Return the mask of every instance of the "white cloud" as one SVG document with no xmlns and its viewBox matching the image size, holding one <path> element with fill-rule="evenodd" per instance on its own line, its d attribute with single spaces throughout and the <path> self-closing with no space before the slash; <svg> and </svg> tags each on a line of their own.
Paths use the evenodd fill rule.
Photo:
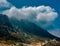
<svg viewBox="0 0 60 46">
<path fill-rule="evenodd" d="M 55 20 L 55 19 L 58 15 L 58 14 L 54 9 L 49 6 L 47 6 L 41 5 L 43 6 L 33 7 L 24 7 L 19 9 L 15 7 L 11 7 L 11 9 L 4 11 L 3 14 L 5 14 L 11 17 L 12 16 L 16 17 L 18 20 L 23 19 L 32 20 L 33 21 L 37 21 L 38 22 L 43 21 L 47 22 Z"/>
<path fill-rule="evenodd" d="M 47 31 L 54 35 L 60 38 L 60 29 L 54 29 Z"/>
<path fill-rule="evenodd" d="M 6 1 L 8 0 L 0 0 L 0 8 L 5 7 L 6 8 L 10 8 L 12 5 L 8 2 Z"/>
<path fill-rule="evenodd" d="M 3 12 L 2 14 L 5 14 L 9 16 L 10 17 L 14 17 L 18 19 L 19 20 L 23 19 L 26 20 L 32 21 L 38 25 L 40 25 L 40 27 L 44 27 L 42 28 L 49 30 L 47 29 L 51 30 L 50 29 L 52 30 L 54 31 L 51 31 L 49 31 L 49 32 L 54 35 L 60 37 L 60 36 L 58 36 L 58 35 L 60 31 L 60 30 L 55 29 L 55 30 L 53 30 L 54 29 L 54 26 L 52 25 L 51 21 L 53 21 L 57 18 L 58 14 L 55 10 L 56 9 L 51 8 L 50 6 L 46 6 L 42 5 L 43 6 L 33 7 L 24 7 L 19 9 L 15 7 L 11 7 L 10 9 Z M 56 32 L 57 32 L 57 33 L 56 34 Z"/>
</svg>

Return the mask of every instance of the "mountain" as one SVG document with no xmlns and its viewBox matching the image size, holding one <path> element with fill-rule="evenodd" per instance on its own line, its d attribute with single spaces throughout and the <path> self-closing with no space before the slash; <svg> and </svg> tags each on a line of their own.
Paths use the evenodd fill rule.
<svg viewBox="0 0 60 46">
<path fill-rule="evenodd" d="M 57 39 L 59 38 L 52 35 L 45 30 L 33 23 L 29 21 L 25 20 L 21 20 L 19 21 L 15 18 L 9 18 L 8 16 L 1 14 L 0 15 L 0 45 L 4 46 L 8 46 L 6 45 L 11 46 L 12 46 L 13 43 L 13 46 L 30 46 L 28 45 L 37 46 L 42 46 L 43 44 L 47 46 L 48 45 L 50 45 L 51 41 L 50 43 L 50 39 L 53 39 L 52 42 L 53 40 L 54 45 L 53 43 L 54 46 L 55 44 L 56 43 L 57 45 L 59 44 L 60 45 L 59 43 L 60 43 L 59 41 L 58 44 L 55 42 L 58 42 L 55 40 L 54 39 L 57 38 Z M 47 43 L 47 45 L 45 41 L 49 42 Z M 60 41 L 60 38 L 59 39 Z"/>
<path fill-rule="evenodd" d="M 3 39 L 8 40 L 9 39 L 14 40 L 12 39 L 16 40 L 17 38 L 14 37 L 10 34 L 16 31 L 14 29 L 12 25 L 13 24 L 11 24 L 9 19 L 8 16 L 1 14 L 0 15 L 0 40 Z"/>
<path fill-rule="evenodd" d="M 0 37 L 8 37 L 9 35 L 8 29 L 11 28 L 12 28 L 12 26 L 9 21 L 7 16 L 5 15 L 0 14 Z"/>
<path fill-rule="evenodd" d="M 22 20 L 18 21 L 16 18 L 12 17 L 11 19 L 10 17 L 10 20 L 13 26 L 18 28 L 22 30 L 22 31 L 27 33 L 38 37 L 39 38 L 43 40 L 44 38 L 44 40 L 51 39 L 60 39 L 60 38 L 57 37 L 51 34 L 45 30 L 35 24 L 31 22 L 26 20 Z"/>
<path fill-rule="evenodd" d="M 18 42 L 26 43 L 30 43 L 32 41 L 34 41 L 30 39 L 33 38 L 36 40 L 37 40 L 33 35 L 27 34 L 27 33 L 22 31 L 21 29 L 14 27 L 13 26 L 10 21 L 8 17 L 8 16 L 1 14 L 0 15 L 0 41 L 1 39 L 5 40 L 3 39 L 8 40 L 17 41 L 15 42 L 19 41 Z M 30 41 L 30 40 L 31 40 L 31 41 Z"/>
<path fill-rule="evenodd" d="M 12 33 L 15 33 L 17 31 L 15 29 L 10 22 L 9 18 L 8 17 L 8 16 L 1 14 L 0 15 L 0 39 L 4 39 L 9 40 L 7 39 L 16 40 L 21 40 L 19 39 L 18 38 L 13 36 Z"/>
</svg>

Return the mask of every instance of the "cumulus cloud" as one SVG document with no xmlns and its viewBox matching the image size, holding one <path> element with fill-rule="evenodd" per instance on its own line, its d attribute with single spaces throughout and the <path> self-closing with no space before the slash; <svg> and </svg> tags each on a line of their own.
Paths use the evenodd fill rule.
<svg viewBox="0 0 60 46">
<path fill-rule="evenodd" d="M 5 7 L 6 8 L 10 8 L 12 5 L 8 2 L 6 1 L 8 0 L 0 0 L 0 8 Z"/>
<path fill-rule="evenodd" d="M 51 21 L 54 21 L 57 18 L 58 15 L 58 13 L 56 12 L 55 9 L 51 8 L 50 6 L 44 6 L 43 4 L 42 6 L 38 6 L 38 7 L 23 7 L 19 9 L 15 7 L 14 6 L 9 9 L 3 12 L 2 12 L 2 14 L 6 14 L 8 17 L 14 17 L 17 18 L 18 20 L 24 19 L 24 20 L 28 20 L 31 21 L 37 24 L 37 25 L 45 29 L 50 30 L 49 32 L 54 35 L 60 37 L 60 36 L 57 35 L 59 34 L 60 30 L 57 29 L 54 29 L 54 26 L 52 24 Z M 57 31 L 57 34 L 56 31 Z M 50 29 L 52 29 L 50 30 Z M 54 29 L 54 30 L 53 30 Z M 52 31 L 51 30 L 52 30 Z"/>
<path fill-rule="evenodd" d="M 54 9 L 49 6 L 47 6 L 41 5 L 43 6 L 33 7 L 24 7 L 19 9 L 15 7 L 11 7 L 11 9 L 4 11 L 3 14 L 5 14 L 9 16 L 10 17 L 14 16 L 15 17 L 19 20 L 24 19 L 34 21 L 41 22 L 39 21 L 47 22 L 55 20 L 55 19 L 58 15 L 58 14 Z"/>
<path fill-rule="evenodd" d="M 60 38 L 60 29 L 57 28 L 47 31 L 54 35 Z"/>
</svg>

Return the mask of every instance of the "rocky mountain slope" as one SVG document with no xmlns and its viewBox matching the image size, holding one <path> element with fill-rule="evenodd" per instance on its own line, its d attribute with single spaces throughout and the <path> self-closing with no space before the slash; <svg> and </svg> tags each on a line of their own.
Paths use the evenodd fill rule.
<svg viewBox="0 0 60 46">
<path fill-rule="evenodd" d="M 51 39 L 55 39 L 54 38 L 59 40 L 60 38 L 57 37 L 51 34 L 45 30 L 38 26 L 32 22 L 25 20 L 21 20 L 19 21 L 15 18 L 11 18 L 10 20 L 13 26 L 18 28 L 22 30 L 24 32 L 29 33 L 27 34 L 31 33 L 29 34 L 34 35 L 38 37 L 43 40 Z"/>
<path fill-rule="evenodd" d="M 20 33 L 16 32 L 18 30 L 14 28 L 10 22 L 7 16 L 5 15 L 0 14 L 0 38 L 2 39 L 6 39 L 7 40 L 8 39 L 15 40 L 19 41 L 17 40 L 22 41 L 26 42 L 23 40 L 25 39 L 22 40 L 17 37 L 21 36 L 22 37 L 21 35 L 23 35 L 22 31 L 21 33 L 19 32 Z M 15 35 L 15 36 L 14 37 L 14 35 Z"/>
<path fill-rule="evenodd" d="M 8 16 L 0 14 L 0 46 L 43 46 L 44 45 L 47 46 L 47 43 L 51 43 L 49 42 L 50 41 L 50 39 L 55 39 L 56 38 L 58 39 L 58 37 L 56 37 L 48 33 L 47 31 L 39 27 L 37 25 L 31 22 L 24 20 L 19 21 L 13 18 L 13 19 L 9 19 Z M 49 40 L 49 41 L 48 40 Z M 59 42 L 58 42 L 59 43 Z M 56 43 L 57 44 L 57 43 Z M 55 45 L 55 44 L 54 44 Z"/>
</svg>

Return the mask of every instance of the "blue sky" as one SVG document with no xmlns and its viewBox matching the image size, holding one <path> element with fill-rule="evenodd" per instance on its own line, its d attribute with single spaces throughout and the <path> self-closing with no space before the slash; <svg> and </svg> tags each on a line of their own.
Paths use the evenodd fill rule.
<svg viewBox="0 0 60 46">
<path fill-rule="evenodd" d="M 36 8 L 38 7 L 44 5 L 43 7 L 49 6 L 50 8 L 54 8 L 56 13 L 57 12 L 58 14 L 57 18 L 54 21 L 50 22 L 47 23 L 48 26 L 47 27 L 46 29 L 51 29 L 50 32 L 51 32 L 51 30 L 53 30 L 52 32 L 54 32 L 55 31 L 55 28 L 57 32 L 60 32 L 60 0 L 2 0 L 0 2 L 1 3 L 0 5 L 0 14 L 2 11 L 5 11 L 5 10 L 10 9 L 10 8 L 14 10 L 15 9 L 17 10 L 20 9 L 25 6 L 25 7 L 31 7 L 32 8 L 36 7 Z M 56 34 L 56 37 L 57 35 L 60 35 L 59 33 L 58 34 Z M 55 35 L 55 33 L 51 33 Z M 10 7 L 14 6 L 13 8 Z M 49 23 L 52 23 L 49 25 Z M 1 4 L 3 5 L 1 6 Z M 28 8 L 25 8 L 28 9 Z M 57 36 L 60 37 L 60 36 Z M 5 3 L 3 4 L 3 3 Z M 2 3 L 1 2 L 2 2 Z M 15 8 L 14 7 L 15 7 Z M 14 9 L 13 8 L 14 8 Z M 11 11 L 11 10 L 10 10 Z M 45 21 L 44 21 L 45 22 Z M 42 23 L 42 22 L 41 22 Z M 41 25 L 40 25 L 41 26 Z M 44 28 L 44 27 L 43 27 Z"/>
<path fill-rule="evenodd" d="M 60 5 L 60 0 L 8 0 L 8 1 L 18 8 L 20 8 L 24 6 L 28 7 L 29 6 L 40 6 L 41 5 L 50 6 L 56 10 L 57 13 L 58 11 L 58 18 L 52 23 L 56 25 L 56 27 L 60 28 L 60 9 L 59 11 L 60 7 L 59 3 Z"/>
</svg>

